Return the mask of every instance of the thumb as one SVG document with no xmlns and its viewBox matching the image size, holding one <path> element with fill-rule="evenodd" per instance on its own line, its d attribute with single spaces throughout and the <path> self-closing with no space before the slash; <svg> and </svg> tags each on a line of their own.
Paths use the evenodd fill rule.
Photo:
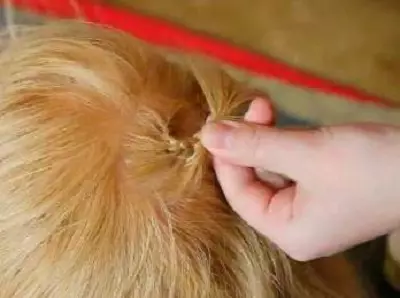
<svg viewBox="0 0 400 298">
<path fill-rule="evenodd" d="M 203 145 L 215 156 L 226 160 L 235 165 L 256 168 L 263 168 L 267 170 L 286 175 L 291 178 L 295 178 L 316 167 L 317 157 L 323 144 L 323 139 L 319 130 L 296 130 L 278 129 L 260 125 L 238 122 L 228 121 L 224 121 L 219 123 L 209 123 L 204 126 L 201 133 L 201 140 Z"/>
</svg>

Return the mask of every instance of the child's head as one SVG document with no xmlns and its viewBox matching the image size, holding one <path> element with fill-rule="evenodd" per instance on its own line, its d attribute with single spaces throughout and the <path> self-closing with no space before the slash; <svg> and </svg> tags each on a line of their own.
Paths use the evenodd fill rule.
<svg viewBox="0 0 400 298">
<path fill-rule="evenodd" d="M 222 119 L 236 116 L 241 105 L 250 98 L 249 93 L 221 71 L 210 65 L 182 56 L 179 63 L 168 59 L 161 51 L 114 30 L 88 25 L 67 23 L 46 25 L 22 30 L 18 38 L 10 41 L 0 56 L 0 297 L 143 298 L 179 297 L 186 298 L 210 297 L 221 298 L 333 297 L 319 283 L 309 267 L 292 263 L 278 250 L 238 218 L 225 202 L 214 176 L 208 155 L 196 137 L 207 118 Z"/>
</svg>

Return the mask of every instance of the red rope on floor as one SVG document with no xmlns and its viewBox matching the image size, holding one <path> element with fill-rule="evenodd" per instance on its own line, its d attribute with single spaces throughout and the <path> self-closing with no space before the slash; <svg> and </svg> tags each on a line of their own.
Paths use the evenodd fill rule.
<svg viewBox="0 0 400 298">
<path fill-rule="evenodd" d="M 261 75 L 274 78 L 292 85 L 318 90 L 322 92 L 339 95 L 360 102 L 371 102 L 382 105 L 392 105 L 388 101 L 352 87 L 335 83 L 281 63 L 265 56 L 253 53 L 230 44 L 207 36 L 190 31 L 162 20 L 146 16 L 130 11 L 120 9 L 104 4 L 99 3 L 94 0 L 12 0 L 16 8 L 27 9 L 38 14 L 64 18 L 74 18 L 78 13 L 84 16 L 87 21 L 111 26 L 125 31 L 145 41 L 156 44 L 204 54 L 213 57 L 222 61 Z M 79 12 L 75 8 L 79 6 Z M 70 4 L 75 2 L 76 6 Z"/>
</svg>

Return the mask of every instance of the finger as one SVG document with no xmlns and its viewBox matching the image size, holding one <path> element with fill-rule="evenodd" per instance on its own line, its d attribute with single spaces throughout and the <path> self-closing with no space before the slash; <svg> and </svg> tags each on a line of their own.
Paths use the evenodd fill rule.
<svg viewBox="0 0 400 298">
<path fill-rule="evenodd" d="M 253 183 L 256 177 L 255 172 L 253 168 L 238 166 L 233 165 L 228 163 L 220 162 L 216 158 L 214 165 L 216 169 L 217 177 L 219 173 L 227 173 L 227 175 L 221 174 L 222 175 L 221 179 L 227 182 L 224 184 L 244 185 L 249 182 L 251 184 L 256 184 L 256 188 L 261 187 L 260 183 Z M 262 125 L 269 125 L 273 120 L 273 113 L 272 106 L 268 100 L 261 97 L 259 97 L 253 100 L 244 116 L 245 121 L 252 123 L 256 123 Z M 267 189 L 265 190 L 267 193 L 271 193 L 271 190 Z M 262 187 L 267 188 L 267 185 Z"/>
<path fill-rule="evenodd" d="M 252 168 L 233 165 L 217 158 L 214 161 L 214 167 L 222 189 L 230 204 L 230 199 L 235 194 L 243 198 L 240 200 L 233 200 L 231 206 L 244 220 L 250 220 L 248 214 L 251 214 L 253 209 L 262 208 L 262 206 L 267 205 L 269 199 L 273 194 L 271 189 L 267 185 L 263 185 L 257 178 L 255 172 Z M 245 121 L 262 125 L 267 125 L 271 123 L 273 119 L 272 105 L 265 99 L 263 98 L 256 98 L 250 105 L 244 117 Z"/>
<path fill-rule="evenodd" d="M 222 159 L 216 158 L 214 160 L 214 167 L 219 183 L 228 202 L 233 210 L 246 221 L 250 223 L 255 214 L 259 214 L 266 209 L 273 194 L 272 190 L 256 179 L 254 172 L 250 168 L 237 166 L 231 164 Z"/>
<path fill-rule="evenodd" d="M 323 140 L 317 130 L 290 131 L 258 125 L 254 125 L 237 122 L 225 122 L 221 123 L 211 123 L 202 128 L 201 139 L 203 144 L 213 155 L 229 161 L 233 164 L 250 167 L 259 167 L 294 178 L 298 177 L 308 171 L 313 171 L 318 165 L 317 157 L 318 157 L 323 144 Z"/>
<path fill-rule="evenodd" d="M 292 193 L 288 193 L 287 190 L 281 192 L 274 196 L 279 200 L 272 200 L 274 193 L 274 189 L 266 184 L 260 181 L 259 177 L 255 171 L 251 168 L 238 166 L 233 165 L 220 159 L 216 158 L 214 161 L 214 167 L 221 186 L 229 204 L 236 213 L 250 225 L 266 236 L 270 236 L 274 234 L 273 230 L 267 231 L 267 226 L 277 226 L 277 222 L 284 222 L 290 218 L 292 199 L 291 201 Z M 248 122 L 263 125 L 268 125 L 272 123 L 273 119 L 273 113 L 271 104 L 265 98 L 257 98 L 251 104 L 244 118 Z M 267 180 L 273 186 L 278 183 L 274 180 L 278 179 L 280 183 L 281 178 L 269 173 Z M 268 225 L 269 221 L 275 223 L 272 225 Z M 268 212 L 272 215 L 267 218 Z"/>
<path fill-rule="evenodd" d="M 244 120 L 251 123 L 263 125 L 272 125 L 274 120 L 274 115 L 273 108 L 271 104 L 267 99 L 260 97 L 259 97 L 252 101 L 252 102 L 249 107 L 249 108 L 244 117 Z"/>
<path fill-rule="evenodd" d="M 288 180 L 272 173 L 267 174 L 264 172 L 258 175 L 252 168 L 234 165 L 217 157 L 214 160 L 214 167 L 221 187 L 227 200 L 231 207 L 242 219 L 259 232 L 281 247 L 286 249 L 290 254 L 301 259 L 303 254 L 293 249 L 293 243 L 297 243 L 302 241 L 302 239 L 297 239 L 301 233 L 298 232 L 295 217 L 297 213 L 294 207 L 302 204 L 304 200 L 298 199 L 295 185 L 288 185 Z M 273 120 L 273 115 L 272 108 L 268 101 L 261 99 L 256 99 L 251 104 L 244 118 L 245 122 L 263 125 L 270 125 Z M 268 185 L 260 181 L 260 176 L 267 179 Z M 280 187 L 280 191 L 275 190 Z"/>
<path fill-rule="evenodd" d="M 231 207 L 238 215 L 242 219 L 250 226 L 266 237 L 295 259 L 302 260 L 307 259 L 309 239 L 309 235 L 305 235 L 306 230 L 304 226 L 309 227 L 309 224 L 304 224 L 306 214 L 304 209 L 307 200 L 299 196 L 295 185 L 283 189 L 275 192 L 255 177 L 254 173 L 247 168 L 235 166 L 219 158 L 214 158 L 214 166 L 218 179 L 220 185 L 227 201 Z"/>
<path fill-rule="evenodd" d="M 274 120 L 273 108 L 270 102 L 266 99 L 262 97 L 258 97 L 250 104 L 249 108 L 244 117 L 244 120 L 249 123 L 252 123 L 262 125 L 272 125 Z M 280 189 L 288 186 L 290 182 L 289 180 L 275 173 L 270 172 L 260 168 L 255 168 L 255 172 L 258 179 L 260 179 L 264 182 L 275 189 Z"/>
<path fill-rule="evenodd" d="M 292 209 L 295 192 L 295 187 L 290 187 L 276 193 L 259 180 L 258 180 L 253 171 L 243 167 L 234 166 L 222 159 L 215 158 L 214 162 L 214 166 L 220 185 L 227 200 L 232 209 L 245 221 L 251 226 L 268 238 L 275 242 L 282 242 L 282 233 L 290 223 L 292 216 Z"/>
<path fill-rule="evenodd" d="M 278 189 L 286 188 L 287 187 L 294 182 L 287 177 L 266 170 L 261 168 L 256 168 L 255 171 L 256 176 L 265 183 L 277 190 Z"/>
</svg>

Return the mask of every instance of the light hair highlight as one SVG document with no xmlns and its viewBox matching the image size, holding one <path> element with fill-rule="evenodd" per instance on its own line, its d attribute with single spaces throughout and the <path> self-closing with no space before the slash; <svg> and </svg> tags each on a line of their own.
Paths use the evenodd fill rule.
<svg viewBox="0 0 400 298">
<path fill-rule="evenodd" d="M 251 93 L 209 62 L 179 54 L 182 63 L 174 63 L 165 57 L 165 50 L 149 46 L 117 30 L 88 24 L 58 22 L 20 30 L 0 54 L 0 297 L 110 298 L 115 297 L 155 298 L 168 297 L 196 298 L 205 297 L 220 298 L 341 297 L 321 281 L 310 265 L 292 262 L 276 247 L 249 227 L 229 208 L 219 188 L 210 164 L 210 158 L 195 136 L 209 116 L 214 120 L 231 119 L 240 115 L 241 106 L 251 98 Z"/>
</svg>

